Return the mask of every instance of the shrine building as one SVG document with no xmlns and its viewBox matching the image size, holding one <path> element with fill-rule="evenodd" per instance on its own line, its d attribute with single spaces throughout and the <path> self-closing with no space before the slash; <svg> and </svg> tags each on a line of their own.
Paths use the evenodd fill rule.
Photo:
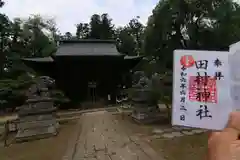
<svg viewBox="0 0 240 160">
<path fill-rule="evenodd" d="M 142 57 L 140 56 L 128 56 L 124 54 L 119 53 L 116 48 L 115 41 L 107 40 L 65 40 L 60 42 L 60 44 L 56 52 L 53 56 L 40 58 L 27 58 L 23 59 L 24 63 L 31 68 L 33 68 L 36 72 L 46 76 L 52 77 L 55 80 L 57 87 L 63 91 L 67 97 L 76 102 L 107 100 L 109 100 L 113 103 L 115 103 L 117 93 L 122 86 L 131 87 L 131 70 L 141 61 Z"/>
</svg>

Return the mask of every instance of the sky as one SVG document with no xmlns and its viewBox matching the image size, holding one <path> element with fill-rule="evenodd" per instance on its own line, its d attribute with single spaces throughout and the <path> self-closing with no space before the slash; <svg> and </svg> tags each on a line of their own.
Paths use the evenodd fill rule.
<svg viewBox="0 0 240 160">
<path fill-rule="evenodd" d="M 140 16 L 140 21 L 144 24 L 146 24 L 148 18 L 151 14 L 153 9 L 159 0 L 4 0 L 5 4 L 1 10 L 1 12 L 5 13 L 11 19 L 17 17 L 21 17 L 26 18 L 33 14 L 39 14 L 45 17 L 54 18 L 56 22 L 58 27 L 62 33 L 69 32 L 67 31 L 74 33 L 76 29 L 75 25 L 79 23 L 85 22 L 89 22 L 91 15 L 96 14 L 108 13 L 113 20 L 113 24 L 120 26 L 126 25 L 131 19 Z"/>
</svg>

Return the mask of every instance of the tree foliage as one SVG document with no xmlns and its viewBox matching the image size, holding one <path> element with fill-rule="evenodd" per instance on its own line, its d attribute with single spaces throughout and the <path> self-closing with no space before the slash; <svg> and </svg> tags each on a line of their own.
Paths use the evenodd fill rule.
<svg viewBox="0 0 240 160">
<path fill-rule="evenodd" d="M 58 36 L 56 25 L 53 19 L 46 19 L 38 15 L 31 15 L 28 19 L 16 18 L 11 21 L 6 14 L 0 14 L 0 98 L 1 100 L 0 105 L 4 104 L 4 108 L 11 106 L 15 107 L 20 104 L 24 102 L 25 95 L 24 97 L 23 89 L 30 85 L 32 78 L 28 76 L 29 69 L 22 63 L 21 58 L 28 57 L 42 57 L 51 55 L 56 49 L 56 44 L 55 40 L 57 40 Z M 4 2 L 0 0 L 0 7 L 4 7 Z"/>
<path fill-rule="evenodd" d="M 109 15 L 105 13 L 101 15 L 96 14 L 92 15 L 89 23 L 80 23 L 76 25 L 76 38 L 79 39 L 104 39 L 106 40 L 113 39 L 114 31 L 114 25 L 112 24 L 112 20 L 109 16 Z"/>
<path fill-rule="evenodd" d="M 137 20 L 141 17 L 138 17 L 131 20 L 130 21 L 125 27 L 120 27 L 115 30 L 115 37 L 117 41 L 117 46 L 119 51 L 125 54 L 135 56 L 133 55 L 138 55 L 142 54 L 143 37 L 144 33 L 144 29 L 145 27 Z"/>
<path fill-rule="evenodd" d="M 144 53 L 151 56 L 156 57 L 162 62 L 162 66 L 171 69 L 172 63 L 172 54 L 174 49 L 193 49 L 216 50 L 228 50 L 229 45 L 239 40 L 240 36 L 239 24 L 240 22 L 239 11 L 239 5 L 231 0 L 183 0 L 161 0 L 154 9 L 152 14 L 149 18 L 145 33 Z"/>
</svg>

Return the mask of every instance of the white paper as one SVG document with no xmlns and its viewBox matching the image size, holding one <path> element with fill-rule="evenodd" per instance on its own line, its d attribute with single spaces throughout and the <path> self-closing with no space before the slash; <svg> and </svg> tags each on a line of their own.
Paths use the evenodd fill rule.
<svg viewBox="0 0 240 160">
<path fill-rule="evenodd" d="M 232 43 L 229 47 L 229 52 L 233 53 L 240 49 L 240 41 L 238 42 L 237 42 L 233 44 Z"/>
<path fill-rule="evenodd" d="M 234 49 L 232 46 L 230 49 L 229 63 L 230 67 L 230 72 L 231 88 L 230 87 L 231 92 L 231 96 L 233 103 L 234 110 L 240 110 L 240 74 L 239 70 L 240 66 L 240 44 L 238 43 L 234 45 Z"/>
<path fill-rule="evenodd" d="M 208 129 L 215 130 L 219 130 L 223 129 L 226 125 L 229 117 L 229 113 L 233 111 L 233 106 L 232 94 L 240 93 L 240 86 L 234 90 L 231 90 L 232 83 L 230 79 L 229 52 L 209 51 L 183 50 L 174 50 L 174 62 L 173 91 L 173 100 L 172 125 L 176 125 L 192 127 Z M 206 72 L 209 77 L 207 83 L 198 83 L 195 81 L 197 75 L 204 76 Z M 184 67 L 186 68 L 183 72 L 182 68 L 181 59 L 184 55 L 188 57 L 184 59 L 191 64 L 193 58 L 194 62 L 191 67 Z M 206 69 L 202 68 L 197 69 L 196 64 L 199 67 L 200 62 L 198 61 L 207 62 L 204 60 L 208 60 Z M 216 73 L 221 73 L 223 77 L 220 76 L 220 80 L 214 78 Z M 184 89 L 186 93 L 185 98 L 185 102 L 181 101 L 184 96 Z M 214 65 L 218 58 L 218 66 Z M 186 88 L 181 84 L 185 83 Z M 222 64 L 220 66 L 219 60 Z M 213 88 L 217 89 L 215 92 Z M 183 82 L 185 78 L 186 82 Z M 204 88 L 208 88 L 205 91 Z"/>
</svg>

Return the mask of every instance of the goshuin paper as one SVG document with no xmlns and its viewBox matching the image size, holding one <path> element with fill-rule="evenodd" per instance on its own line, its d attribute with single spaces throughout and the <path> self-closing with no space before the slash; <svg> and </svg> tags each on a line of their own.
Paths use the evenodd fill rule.
<svg viewBox="0 0 240 160">
<path fill-rule="evenodd" d="M 174 50 L 174 63 L 173 92 L 173 100 L 172 125 L 176 125 L 200 128 L 216 130 L 220 130 L 224 128 L 228 121 L 230 111 L 231 113 L 234 109 L 232 96 L 233 97 L 231 92 L 237 92 L 231 89 L 232 83 L 230 75 L 229 54 L 231 52 L 206 51 L 184 50 Z"/>
</svg>

